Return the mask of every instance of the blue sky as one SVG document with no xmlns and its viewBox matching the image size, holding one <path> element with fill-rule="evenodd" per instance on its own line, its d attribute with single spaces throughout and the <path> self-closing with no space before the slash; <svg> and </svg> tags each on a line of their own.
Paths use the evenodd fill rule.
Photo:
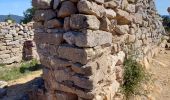
<svg viewBox="0 0 170 100">
<path fill-rule="evenodd" d="M 159 14 L 164 15 L 168 15 L 167 8 L 170 7 L 170 0 L 155 0 L 156 2 L 156 6 L 159 13 Z"/>
<path fill-rule="evenodd" d="M 23 16 L 23 13 L 26 9 L 31 7 L 31 0 L 0 0 L 0 15 L 4 15 L 13 14 Z M 156 4 L 158 12 L 162 15 L 168 15 L 167 11 L 166 11 L 168 6 L 170 6 L 170 0 L 156 0 Z"/>
<path fill-rule="evenodd" d="M 31 7 L 31 0 L 0 0 L 0 15 L 4 15 L 13 14 L 23 16 L 23 12 L 27 9 Z"/>
</svg>

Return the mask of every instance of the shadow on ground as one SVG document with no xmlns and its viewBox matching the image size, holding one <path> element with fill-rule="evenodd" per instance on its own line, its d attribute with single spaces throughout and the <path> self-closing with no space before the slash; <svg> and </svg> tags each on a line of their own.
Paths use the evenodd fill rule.
<svg viewBox="0 0 170 100">
<path fill-rule="evenodd" d="M 39 77 L 35 77 L 31 79 L 26 79 L 24 80 L 28 82 L 21 81 L 22 79 L 17 80 L 10 83 L 9 82 L 9 86 L 4 89 L 6 89 L 6 93 L 2 98 L 1 96 L 0 100 L 31 100 L 30 97 L 30 93 L 33 93 L 31 92 L 39 89 L 43 89 L 44 87 L 44 82 L 41 76 L 37 76 Z M 20 81 L 22 82 L 19 82 Z"/>
</svg>

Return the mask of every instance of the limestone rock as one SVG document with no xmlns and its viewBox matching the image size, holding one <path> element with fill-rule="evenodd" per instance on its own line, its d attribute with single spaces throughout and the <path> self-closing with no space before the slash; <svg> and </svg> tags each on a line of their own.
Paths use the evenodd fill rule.
<svg viewBox="0 0 170 100">
<path fill-rule="evenodd" d="M 46 21 L 44 24 L 45 27 L 48 28 L 59 28 L 63 26 L 61 21 L 57 19 L 51 19 L 53 20 Z"/>
<path fill-rule="evenodd" d="M 47 21 L 51 19 L 56 17 L 56 15 L 54 11 L 50 10 L 37 10 L 36 9 L 35 14 L 33 19 L 36 21 Z"/>
<path fill-rule="evenodd" d="M 35 40 L 37 43 L 41 43 L 44 44 L 42 43 L 52 44 L 59 45 L 63 40 L 63 39 L 62 35 L 63 37 L 62 33 L 50 33 L 52 34 L 44 33 L 37 33 L 39 34 L 35 34 Z"/>
<path fill-rule="evenodd" d="M 51 8 L 51 4 L 52 0 L 32 0 L 32 3 L 33 7 L 34 7 L 38 9 L 47 9 Z"/>
<path fill-rule="evenodd" d="M 133 18 L 129 13 L 120 9 L 117 9 L 116 11 L 117 15 L 116 19 L 118 20 L 118 24 L 122 25 L 126 24 L 130 24 L 131 21 L 132 23 L 132 18 Z"/>
<path fill-rule="evenodd" d="M 108 33 L 111 29 L 111 22 L 107 17 L 103 17 L 100 21 L 100 30 L 107 31 Z"/>
<path fill-rule="evenodd" d="M 130 33 L 129 32 L 129 26 L 127 25 L 118 25 L 115 27 L 115 31 L 119 34 L 122 35 Z"/>
<path fill-rule="evenodd" d="M 110 9 L 105 9 L 104 12 L 104 16 L 105 16 L 110 19 L 112 19 L 116 17 L 116 14 L 114 10 Z"/>
<path fill-rule="evenodd" d="M 65 1 L 61 4 L 61 8 L 60 8 L 58 13 L 58 17 L 65 18 L 63 17 L 67 17 L 71 15 L 76 13 L 77 11 L 77 10 L 74 4 L 70 1 Z"/>
<path fill-rule="evenodd" d="M 95 16 L 91 15 L 75 14 L 73 15 L 71 15 L 70 21 L 70 25 L 71 29 L 99 29 L 100 25 L 100 22 Z"/>
<path fill-rule="evenodd" d="M 75 44 L 76 46 L 83 47 L 90 47 L 99 46 L 105 44 L 111 44 L 112 40 L 112 34 L 108 32 L 102 31 L 97 31 L 87 30 L 83 32 L 68 32 L 64 34 L 64 39 L 70 44 Z M 103 38 L 104 37 L 106 38 Z"/>
<path fill-rule="evenodd" d="M 104 5 L 106 8 L 110 8 L 115 9 L 118 5 L 114 0 L 111 0 L 106 2 L 105 1 Z"/>
<path fill-rule="evenodd" d="M 98 17 L 102 17 L 103 16 L 102 13 L 103 12 L 105 8 L 103 6 L 99 5 L 94 2 L 90 1 L 92 2 L 85 0 L 80 0 L 77 5 L 78 11 L 81 13 L 90 15 L 94 15 Z"/>
</svg>

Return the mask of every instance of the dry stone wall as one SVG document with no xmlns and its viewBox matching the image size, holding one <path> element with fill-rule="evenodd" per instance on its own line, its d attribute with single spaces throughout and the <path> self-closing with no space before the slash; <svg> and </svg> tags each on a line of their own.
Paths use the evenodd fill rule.
<svg viewBox="0 0 170 100">
<path fill-rule="evenodd" d="M 43 77 L 45 81 L 45 87 L 47 91 L 44 93 L 46 96 L 45 100 L 113 100 L 114 96 L 122 82 L 122 70 L 125 57 L 132 56 L 142 64 L 147 66 L 150 59 L 160 51 L 164 46 L 162 42 L 162 36 L 165 32 L 161 22 L 161 18 L 156 11 L 155 5 L 153 0 L 33 0 L 32 3 L 36 10 L 34 19 L 37 23 L 34 23 L 35 33 L 35 40 L 37 45 L 38 51 L 42 65 L 44 65 L 43 73 Z"/>
<path fill-rule="evenodd" d="M 23 60 L 31 59 L 36 52 L 35 43 L 33 41 L 34 36 L 34 32 L 32 28 L 32 23 L 26 25 L 22 25 L 15 23 L 0 22 L 0 64 L 9 64 L 21 62 Z M 38 57 L 37 55 L 34 57 Z"/>
</svg>

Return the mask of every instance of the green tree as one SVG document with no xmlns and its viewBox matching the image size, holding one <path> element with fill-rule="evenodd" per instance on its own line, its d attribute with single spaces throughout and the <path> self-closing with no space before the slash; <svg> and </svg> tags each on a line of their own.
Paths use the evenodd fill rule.
<svg viewBox="0 0 170 100">
<path fill-rule="evenodd" d="M 10 22 L 15 23 L 16 21 L 10 16 L 12 15 L 8 15 L 6 19 L 5 18 L 5 22 Z"/>
<path fill-rule="evenodd" d="M 168 16 L 164 16 L 162 17 L 163 19 L 163 26 L 164 26 L 166 31 L 169 32 L 170 32 L 170 17 Z"/>
<path fill-rule="evenodd" d="M 28 9 L 22 14 L 24 14 L 24 18 L 25 19 L 21 20 L 21 23 L 27 24 L 27 23 L 31 22 L 33 17 L 35 13 L 35 9 L 34 8 L 30 8 Z"/>
</svg>

